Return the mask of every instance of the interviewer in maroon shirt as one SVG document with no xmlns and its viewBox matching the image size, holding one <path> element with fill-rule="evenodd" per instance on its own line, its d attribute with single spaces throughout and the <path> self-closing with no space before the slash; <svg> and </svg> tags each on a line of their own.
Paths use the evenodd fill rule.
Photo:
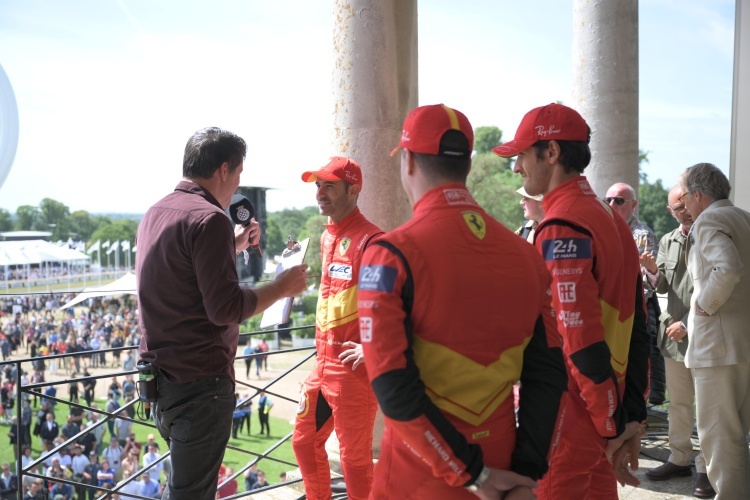
<svg viewBox="0 0 750 500">
<path fill-rule="evenodd" d="M 260 240 L 258 222 L 235 229 L 224 211 L 239 185 L 246 151 L 245 141 L 233 133 L 217 128 L 207 128 L 194 133 L 186 145 L 183 163 L 183 179 L 172 192 L 149 209 L 138 227 L 136 269 L 142 338 L 140 346 L 141 358 L 158 368 L 158 399 L 154 406 L 154 420 L 162 436 L 169 442 L 173 469 L 163 499 L 214 499 L 218 473 L 231 429 L 231 418 L 235 403 L 233 364 L 238 342 L 239 323 L 263 311 L 279 299 L 301 293 L 306 285 L 306 265 L 295 266 L 279 274 L 273 282 L 253 289 L 241 288 L 235 266 L 235 254 Z"/>
</svg>

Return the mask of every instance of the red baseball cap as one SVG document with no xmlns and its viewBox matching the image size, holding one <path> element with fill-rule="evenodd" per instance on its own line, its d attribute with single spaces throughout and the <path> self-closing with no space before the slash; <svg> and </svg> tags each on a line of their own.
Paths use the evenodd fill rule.
<svg viewBox="0 0 750 500">
<path fill-rule="evenodd" d="M 443 104 L 437 104 L 418 107 L 411 111 L 404 121 L 400 143 L 391 153 L 391 157 L 402 147 L 413 152 L 438 156 L 459 157 L 470 157 L 473 149 L 474 133 L 471 125 L 467 117 L 459 111 L 448 107 Z"/>
<path fill-rule="evenodd" d="M 573 109 L 558 103 L 551 104 L 533 109 L 526 114 L 518 128 L 513 140 L 500 145 L 493 149 L 494 153 L 502 157 L 512 157 L 527 149 L 538 141 L 547 140 L 589 142 L 589 130 L 585 121 L 579 113 Z"/>
<path fill-rule="evenodd" d="M 326 181 L 344 181 L 357 185 L 361 188 L 363 183 L 363 179 L 360 167 L 357 163 L 350 159 L 345 157 L 332 157 L 329 163 L 317 171 L 307 171 L 303 173 L 301 177 L 304 182 L 314 182 L 319 179 Z"/>
</svg>

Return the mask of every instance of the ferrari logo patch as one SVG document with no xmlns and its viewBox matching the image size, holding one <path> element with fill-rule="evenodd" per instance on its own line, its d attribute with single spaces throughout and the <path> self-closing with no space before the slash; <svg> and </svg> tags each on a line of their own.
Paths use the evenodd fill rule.
<svg viewBox="0 0 750 500">
<path fill-rule="evenodd" d="M 343 238 L 340 242 L 339 248 L 339 252 L 341 256 L 344 256 L 349 248 L 351 243 L 351 239 L 347 238 Z"/>
<path fill-rule="evenodd" d="M 486 224 L 483 218 L 479 213 L 472 211 L 466 211 L 462 213 L 462 214 L 465 221 L 467 225 L 477 238 L 481 240 L 485 238 L 486 232 Z"/>
</svg>

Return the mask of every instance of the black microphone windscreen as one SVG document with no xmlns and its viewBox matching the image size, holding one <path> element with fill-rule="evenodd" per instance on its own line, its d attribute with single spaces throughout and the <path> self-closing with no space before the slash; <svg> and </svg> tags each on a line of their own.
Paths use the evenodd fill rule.
<svg viewBox="0 0 750 500">
<path fill-rule="evenodd" d="M 235 224 L 246 226 L 248 225 L 255 214 L 254 208 L 251 202 L 245 196 L 239 195 L 234 195 L 231 200 L 229 211 L 230 217 Z"/>
</svg>

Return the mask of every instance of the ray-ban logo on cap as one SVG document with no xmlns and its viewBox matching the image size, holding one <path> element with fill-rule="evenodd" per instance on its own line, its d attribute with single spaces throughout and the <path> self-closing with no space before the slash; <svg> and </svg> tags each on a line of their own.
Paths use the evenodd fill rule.
<svg viewBox="0 0 750 500">
<path fill-rule="evenodd" d="M 409 131 L 407 130 L 402 130 L 402 132 L 401 141 L 405 142 L 409 142 L 410 140 Z"/>
<path fill-rule="evenodd" d="M 562 131 L 553 125 L 550 125 L 548 129 L 547 128 L 546 130 L 544 126 L 536 126 L 535 129 L 539 137 L 545 137 L 549 135 L 558 134 Z"/>
</svg>

